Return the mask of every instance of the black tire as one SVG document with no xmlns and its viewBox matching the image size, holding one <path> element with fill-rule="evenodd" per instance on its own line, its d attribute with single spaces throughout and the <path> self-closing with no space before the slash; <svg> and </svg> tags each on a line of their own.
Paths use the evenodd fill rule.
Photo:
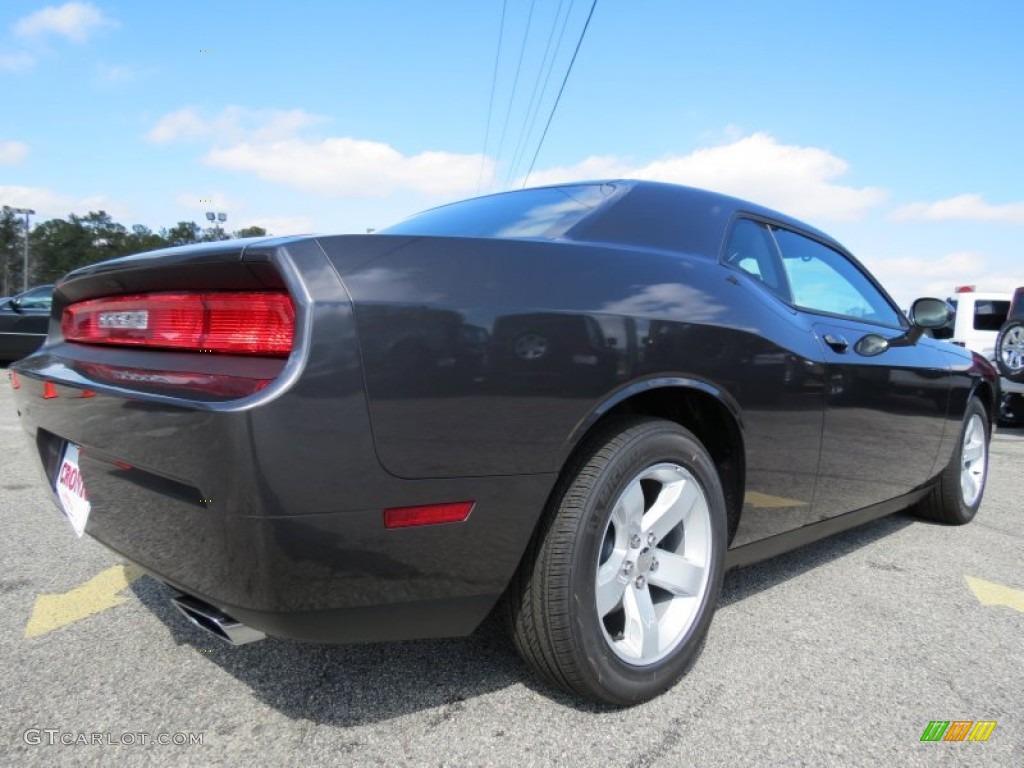
<svg viewBox="0 0 1024 768">
<path fill-rule="evenodd" d="M 975 516 L 983 498 L 989 463 L 989 440 L 991 435 L 988 414 L 979 400 L 973 397 L 967 405 L 954 454 L 950 462 L 938 478 L 930 493 L 920 501 L 914 511 L 916 515 L 924 519 L 952 525 L 963 525 L 970 522 Z M 968 430 L 972 430 L 974 438 L 980 439 L 981 460 L 980 473 L 977 478 L 977 488 L 969 490 L 962 485 L 963 476 L 967 468 L 965 461 L 965 443 L 968 437 Z"/>
<path fill-rule="evenodd" d="M 1001 375 L 1017 383 L 1024 382 L 1024 320 L 1018 319 L 1007 321 L 1000 330 L 996 340 L 995 353 L 995 360 Z"/>
<path fill-rule="evenodd" d="M 721 589 L 727 542 L 727 517 L 723 489 L 711 457 L 694 435 L 673 422 L 644 418 L 617 423 L 591 439 L 567 468 L 556 489 L 545 520 L 509 589 L 507 602 L 513 639 L 522 657 L 540 676 L 574 694 L 590 700 L 615 705 L 635 704 L 655 697 L 675 684 L 695 659 L 708 630 Z M 643 510 L 637 520 L 651 523 L 645 516 L 653 499 L 667 498 L 666 506 L 679 510 L 691 503 L 678 526 L 653 543 L 656 526 L 621 532 L 630 543 L 625 550 L 618 548 L 620 526 L 611 520 L 625 519 L 625 510 Z M 602 565 L 623 552 L 635 553 L 636 564 L 627 559 L 619 571 L 616 560 L 609 571 L 623 585 L 620 607 L 602 617 L 598 615 L 597 583 Z M 656 618 L 657 630 L 633 624 L 613 638 L 607 625 L 618 609 L 627 623 L 626 601 L 647 606 L 644 610 L 665 609 Z M 644 652 L 650 647 L 643 637 L 658 638 L 669 616 L 687 616 L 664 635 L 666 647 L 633 664 L 621 658 L 622 648 L 639 634 Z M 697 588 L 674 595 L 660 584 L 680 559 L 690 568 L 690 553 L 699 550 L 694 573 L 699 573 Z M 655 473 L 672 475 L 665 482 L 649 479 Z M 698 501 L 672 501 L 683 498 L 681 488 Z M 667 564 L 658 575 L 659 557 Z M 666 487 L 674 489 L 665 497 L 660 496 Z"/>
<path fill-rule="evenodd" d="M 1017 393 L 1003 393 L 1000 402 L 998 417 L 998 423 L 1000 427 L 1015 428 L 1024 427 L 1024 395 Z"/>
</svg>

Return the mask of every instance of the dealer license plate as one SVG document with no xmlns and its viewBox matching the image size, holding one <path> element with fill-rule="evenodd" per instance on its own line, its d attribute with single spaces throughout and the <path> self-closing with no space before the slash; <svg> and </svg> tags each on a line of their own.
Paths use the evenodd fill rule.
<svg viewBox="0 0 1024 768">
<path fill-rule="evenodd" d="M 82 474 L 79 466 L 80 452 L 79 446 L 69 442 L 65 448 L 56 479 L 55 488 L 62 512 L 67 517 L 78 538 L 83 535 L 91 508 Z"/>
</svg>

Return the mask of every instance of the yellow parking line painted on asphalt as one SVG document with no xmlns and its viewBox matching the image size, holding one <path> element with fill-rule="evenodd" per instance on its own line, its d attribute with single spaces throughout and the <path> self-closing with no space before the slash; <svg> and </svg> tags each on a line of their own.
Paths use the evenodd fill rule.
<svg viewBox="0 0 1024 768">
<path fill-rule="evenodd" d="M 1012 588 L 965 575 L 968 586 L 981 605 L 1007 606 L 1024 614 L 1024 590 Z"/>
<path fill-rule="evenodd" d="M 747 491 L 744 498 L 744 502 L 755 508 L 780 508 L 802 506 L 807 506 L 808 502 L 770 495 L 754 491 Z"/>
<path fill-rule="evenodd" d="M 107 569 L 85 583 L 65 593 L 41 595 L 37 597 L 29 620 L 25 628 L 25 638 L 40 636 L 126 602 L 129 599 L 118 594 L 144 573 L 136 567 L 129 565 L 118 565 Z"/>
</svg>

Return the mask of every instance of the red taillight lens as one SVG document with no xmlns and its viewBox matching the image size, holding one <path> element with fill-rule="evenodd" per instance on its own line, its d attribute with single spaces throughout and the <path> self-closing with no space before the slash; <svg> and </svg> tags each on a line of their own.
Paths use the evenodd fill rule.
<svg viewBox="0 0 1024 768">
<path fill-rule="evenodd" d="M 294 337 L 295 313 L 291 297 L 284 293 L 159 293 L 94 299 L 70 305 L 62 313 L 62 332 L 66 340 L 85 343 L 125 345 L 219 353 L 276 356 L 287 356 L 291 351 Z"/>
</svg>

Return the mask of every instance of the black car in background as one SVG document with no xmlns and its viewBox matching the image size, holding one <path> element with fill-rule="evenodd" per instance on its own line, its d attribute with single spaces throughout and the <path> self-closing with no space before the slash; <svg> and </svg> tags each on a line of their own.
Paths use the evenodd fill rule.
<svg viewBox="0 0 1024 768">
<path fill-rule="evenodd" d="M 0 299 L 0 362 L 13 361 L 29 355 L 41 346 L 47 335 L 51 311 L 53 284 L 39 286 L 10 298 Z"/>
<path fill-rule="evenodd" d="M 79 269 L 56 284 L 50 336 L 41 350 L 11 367 L 17 410 L 57 501 L 78 535 L 88 534 L 181 592 L 175 603 L 195 624 L 234 643 L 272 635 L 313 641 L 354 642 L 467 635 L 495 608 L 505 613 L 518 649 L 536 673 L 584 698 L 620 704 L 647 700 L 673 685 L 695 657 L 712 619 L 725 571 L 909 506 L 924 518 L 957 525 L 971 521 L 982 502 L 999 380 L 994 368 L 978 355 L 924 335 L 950 319 L 945 301 L 919 298 L 907 317 L 852 255 L 824 233 L 775 211 L 719 194 L 651 182 L 611 181 L 538 188 L 483 197 L 430 210 L 377 234 L 213 243 L 141 254 Z"/>
</svg>

